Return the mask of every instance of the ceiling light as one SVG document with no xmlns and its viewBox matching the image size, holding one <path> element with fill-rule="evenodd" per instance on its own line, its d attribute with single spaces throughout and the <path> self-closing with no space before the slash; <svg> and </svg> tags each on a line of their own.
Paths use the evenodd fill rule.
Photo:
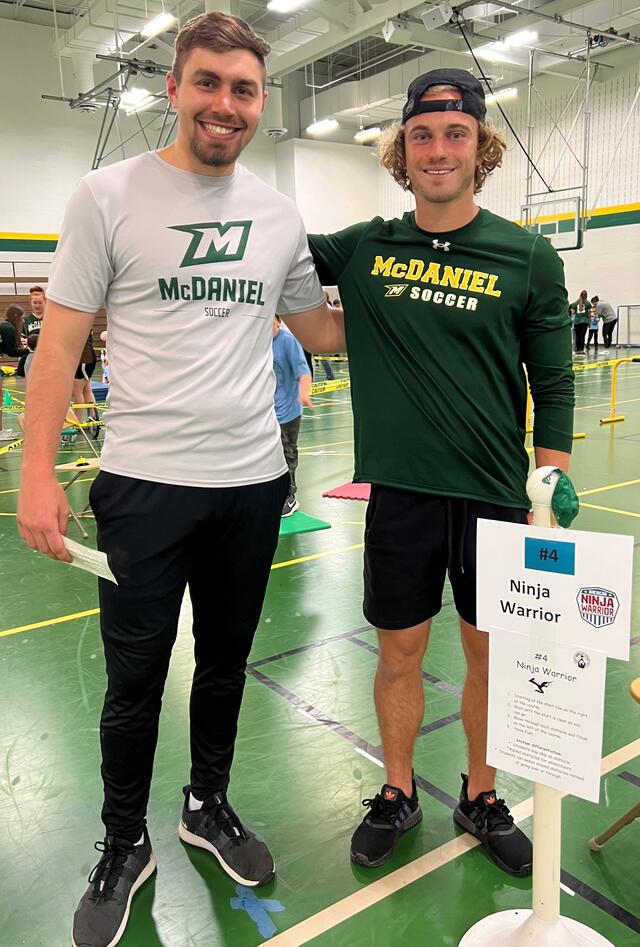
<svg viewBox="0 0 640 947">
<path fill-rule="evenodd" d="M 177 22 L 175 15 L 165 12 L 163 12 L 148 22 L 140 31 L 141 36 L 147 39 L 151 38 L 166 30 Z"/>
<path fill-rule="evenodd" d="M 145 111 L 157 102 L 157 96 L 145 89 L 137 87 L 123 91 L 120 97 L 120 103 L 124 110 L 126 115 L 130 116 L 138 112 Z"/>
<path fill-rule="evenodd" d="M 516 87 L 511 87 L 507 88 L 501 89 L 485 96 L 485 102 L 488 104 L 506 99 L 515 98 L 518 96 L 518 91 Z"/>
<path fill-rule="evenodd" d="M 368 144 L 373 142 L 379 138 L 381 134 L 381 127 L 376 126 L 366 128 L 362 128 L 354 134 L 354 140 L 360 144 Z"/>
<path fill-rule="evenodd" d="M 339 123 L 334 119 L 324 118 L 326 119 L 317 120 L 313 122 L 306 128 L 306 132 L 311 135 L 322 135 L 330 133 L 339 127 Z"/>
<path fill-rule="evenodd" d="M 301 8 L 305 5 L 305 0 L 270 0 L 267 4 L 267 9 L 275 13 L 285 14 Z"/>
<path fill-rule="evenodd" d="M 492 43 L 484 46 L 475 48 L 473 52 L 475 57 L 493 62 L 513 64 L 513 58 L 497 51 Z"/>
<path fill-rule="evenodd" d="M 536 42 L 538 38 L 538 32 L 528 30 L 524 29 L 508 36 L 502 41 L 491 44 L 494 49 L 499 52 L 504 52 L 516 48 L 532 44 Z"/>
</svg>

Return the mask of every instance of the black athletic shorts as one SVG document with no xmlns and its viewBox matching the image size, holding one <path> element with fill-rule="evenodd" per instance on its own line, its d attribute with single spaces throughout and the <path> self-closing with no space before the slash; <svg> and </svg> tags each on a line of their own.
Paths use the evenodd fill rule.
<svg viewBox="0 0 640 947">
<path fill-rule="evenodd" d="M 444 583 L 448 571 L 458 614 L 470 624 L 476 625 L 476 549 L 477 519 L 482 518 L 521 524 L 527 523 L 527 511 L 479 501 L 445 497 L 373 484 L 366 515 L 364 571 L 364 616 L 376 628 L 393 630 L 411 627 L 435 616 L 441 608 Z"/>
<path fill-rule="evenodd" d="M 80 363 L 77 369 L 74 377 L 78 380 L 90 380 L 94 372 L 96 366 L 96 362 L 91 362 L 89 363 Z"/>
</svg>

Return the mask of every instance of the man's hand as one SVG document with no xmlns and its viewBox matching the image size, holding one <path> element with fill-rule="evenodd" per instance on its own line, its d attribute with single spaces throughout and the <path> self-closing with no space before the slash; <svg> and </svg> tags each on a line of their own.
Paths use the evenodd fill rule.
<svg viewBox="0 0 640 947">
<path fill-rule="evenodd" d="M 53 473 L 49 476 L 34 478 L 23 478 L 18 504 L 17 519 L 19 534 L 29 547 L 54 559 L 71 563 L 72 557 L 64 545 L 62 536 L 66 536 L 69 512 L 69 506 L 66 495 Z"/>
</svg>

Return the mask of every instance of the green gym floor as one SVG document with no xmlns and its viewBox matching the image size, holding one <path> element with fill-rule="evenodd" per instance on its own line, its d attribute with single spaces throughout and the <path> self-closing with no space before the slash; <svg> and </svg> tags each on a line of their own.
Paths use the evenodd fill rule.
<svg viewBox="0 0 640 947">
<path fill-rule="evenodd" d="M 454 610 L 448 601 L 435 622 L 425 666 L 426 715 L 415 758 L 424 821 L 400 843 L 395 857 L 382 868 L 367 871 L 349 863 L 349 837 L 363 814 L 361 801 L 379 790 L 384 775 L 371 693 L 377 640 L 360 613 L 364 502 L 321 498 L 323 491 L 351 479 L 353 442 L 348 390 L 317 397 L 315 413 L 305 412 L 300 441 L 299 494 L 303 510 L 331 522 L 331 529 L 281 539 L 251 659 L 229 797 L 243 819 L 269 842 L 277 863 L 277 880 L 246 898 L 207 853 L 183 847 L 176 832 L 188 772 L 187 709 L 193 656 L 186 605 L 165 695 L 148 820 L 159 872 L 136 897 L 122 947 L 252 947 L 268 939 L 272 945 L 328 947 L 455 945 L 474 922 L 495 911 L 531 905 L 531 881 L 508 878 L 453 828 L 452 811 L 465 764 L 465 745 L 458 704 L 464 669 Z M 21 448 L 0 455 L 0 540 L 1 546 L 0 689 L 0 947 L 61 947 L 70 943 L 71 916 L 98 856 L 92 846 L 101 836 L 98 725 L 105 683 L 95 579 L 29 551 L 16 536 L 15 517 Z M 628 683 L 640 674 L 640 619 L 634 619 L 630 664 L 609 659 L 600 806 L 570 797 L 563 804 L 561 912 L 598 930 L 617 947 L 636 947 L 640 941 L 640 822 L 626 828 L 595 855 L 587 840 L 632 806 L 640 797 L 640 708 L 629 696 Z M 611 367 L 597 367 L 577 373 L 576 429 L 588 436 L 575 442 L 572 476 L 583 502 L 578 528 L 640 536 L 640 363 L 621 367 L 617 402 L 625 421 L 602 427 L 598 420 L 608 414 Z M 502 774 L 497 787 L 529 832 L 531 783 Z M 84 506 L 91 474 L 72 487 L 70 497 L 75 509 Z M 59 454 L 59 463 L 88 452 L 77 448 Z M 635 581 L 635 614 L 640 616 L 640 582 Z M 18 395 L 20 381 L 9 379 L 6 387 Z M 94 541 L 93 520 L 84 518 L 90 537 Z M 215 605 L 212 601 L 212 634 L 216 634 Z M 80 538 L 72 523 L 69 536 Z"/>
</svg>

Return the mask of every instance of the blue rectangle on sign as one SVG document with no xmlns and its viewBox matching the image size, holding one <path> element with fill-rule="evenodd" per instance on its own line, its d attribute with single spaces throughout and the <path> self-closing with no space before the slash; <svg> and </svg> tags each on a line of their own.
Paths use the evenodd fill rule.
<svg viewBox="0 0 640 947">
<path fill-rule="evenodd" d="M 575 543 L 549 540 L 542 540 L 537 538 L 525 537 L 525 568 L 545 572 L 569 575 L 575 575 Z"/>
</svg>

